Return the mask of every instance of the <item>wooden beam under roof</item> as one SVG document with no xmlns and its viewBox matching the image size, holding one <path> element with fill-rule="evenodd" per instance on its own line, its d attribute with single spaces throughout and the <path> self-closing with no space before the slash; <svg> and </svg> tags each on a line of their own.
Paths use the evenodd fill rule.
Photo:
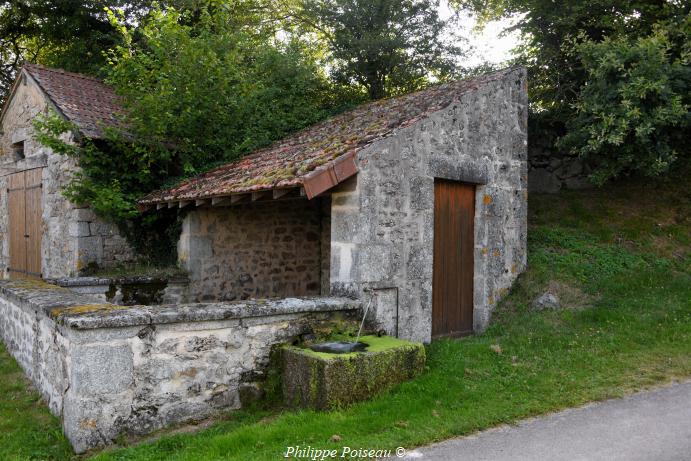
<svg viewBox="0 0 691 461">
<path fill-rule="evenodd" d="M 226 196 L 227 197 L 213 197 L 211 200 L 211 205 L 213 206 L 217 206 L 230 202 L 231 198 Z"/>
<path fill-rule="evenodd" d="M 231 204 L 239 203 L 240 202 L 248 198 L 249 198 L 250 194 L 235 194 L 231 195 L 230 200 Z"/>
<path fill-rule="evenodd" d="M 272 192 L 272 198 L 275 199 L 279 199 L 292 192 L 296 190 L 295 188 L 287 188 L 285 189 L 273 189 Z"/>
<path fill-rule="evenodd" d="M 304 187 L 300 186 L 292 187 L 230 194 L 230 195 L 205 198 L 167 201 L 148 205 L 140 205 L 139 208 L 143 211 L 150 210 L 155 206 L 156 210 L 167 208 L 184 208 L 192 205 L 198 207 L 209 205 L 214 206 L 234 205 L 243 202 L 262 202 L 276 200 L 285 200 L 308 197 L 308 194 Z"/>
<path fill-rule="evenodd" d="M 268 197 L 271 193 L 271 191 L 253 191 L 251 194 L 251 199 L 252 201 L 256 201 L 264 197 Z"/>
</svg>

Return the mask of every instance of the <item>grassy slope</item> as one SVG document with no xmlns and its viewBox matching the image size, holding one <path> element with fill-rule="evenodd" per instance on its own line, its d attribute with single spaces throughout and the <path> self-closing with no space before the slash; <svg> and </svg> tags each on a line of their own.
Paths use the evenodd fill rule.
<svg viewBox="0 0 691 461">
<path fill-rule="evenodd" d="M 100 460 L 156 460 L 277 459 L 287 445 L 311 445 L 321 448 L 347 446 L 378 448 L 417 445 L 597 399 L 619 396 L 637 389 L 691 375 L 691 195 L 686 185 L 620 186 L 605 191 L 567 192 L 555 197 L 531 196 L 530 268 L 498 310 L 491 328 L 485 334 L 459 341 L 438 341 L 428 348 L 428 370 L 423 376 L 371 401 L 343 410 L 326 413 L 267 410 L 234 412 L 226 420 L 198 433 L 165 436 L 155 442 L 105 452 L 96 457 Z M 13 414 L 15 403 L 4 400 L 7 372 L 11 382 L 22 382 L 4 354 L 0 354 L 3 377 L 0 386 L 0 411 L 12 421 L 15 417 L 23 426 L 0 437 L 0 458 L 44 458 L 67 459 L 65 444 L 57 433 L 55 420 L 49 421 L 46 435 L 37 421 L 48 418 L 19 384 L 12 384 L 27 400 L 32 412 Z M 530 301 L 550 285 L 573 310 L 537 313 L 529 311 Z M 335 433 L 343 438 L 338 442 L 329 441 Z"/>
</svg>

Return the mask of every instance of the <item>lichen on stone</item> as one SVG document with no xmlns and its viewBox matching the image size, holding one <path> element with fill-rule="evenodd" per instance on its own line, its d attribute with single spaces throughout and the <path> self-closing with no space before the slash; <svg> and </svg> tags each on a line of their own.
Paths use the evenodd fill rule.
<svg viewBox="0 0 691 461">
<path fill-rule="evenodd" d="M 62 287 L 48 283 L 42 280 L 34 279 L 26 279 L 18 279 L 10 280 L 5 282 L 5 286 L 10 289 L 42 290 L 65 291 L 69 291 Z"/>
<path fill-rule="evenodd" d="M 128 309 L 128 307 L 119 305 L 109 304 L 84 304 L 82 305 L 69 306 L 54 308 L 51 311 L 51 316 L 56 317 L 60 315 L 70 315 L 87 314 L 101 312 L 108 312 L 116 310 L 123 310 Z"/>
</svg>

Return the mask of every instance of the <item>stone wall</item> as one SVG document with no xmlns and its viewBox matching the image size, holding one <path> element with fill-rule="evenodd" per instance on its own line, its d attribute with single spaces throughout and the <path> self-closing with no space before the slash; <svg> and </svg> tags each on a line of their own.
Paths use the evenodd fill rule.
<svg viewBox="0 0 691 461">
<path fill-rule="evenodd" d="M 21 281 L 12 282 L 0 281 L 0 338 L 4 343 L 8 352 L 14 357 L 29 379 L 33 382 L 53 414 L 60 415 L 63 410 L 63 399 L 68 387 L 68 343 L 64 337 L 56 328 L 55 322 L 47 315 L 33 308 L 38 304 L 47 306 L 64 303 L 68 306 L 73 299 L 72 293 L 64 289 L 55 289 L 41 282 Z M 2 287 L 1 283 L 12 283 L 15 288 L 6 292 Z M 23 293 L 19 294 L 20 289 Z"/>
<path fill-rule="evenodd" d="M 244 389 L 256 390 L 268 363 L 273 346 L 287 342 L 328 322 L 335 313 L 347 317 L 359 308 L 359 303 L 343 298 L 309 298 L 205 304 L 125 307 L 98 302 L 63 288 L 41 282 L 23 281 L 0 281 L 0 335 L 7 348 L 42 394 L 52 412 L 61 418 L 64 431 L 77 453 L 108 444 L 121 434 L 143 435 L 170 425 L 203 419 L 219 411 L 239 408 Z"/>
<path fill-rule="evenodd" d="M 491 311 L 526 265 L 527 207 L 527 109 L 526 72 L 517 68 L 505 78 L 462 95 L 456 103 L 363 149 L 357 154 L 358 176 L 340 186 L 332 195 L 331 232 L 331 293 L 360 297 L 364 304 L 371 294 L 364 292 L 370 287 L 376 295 L 372 320 L 390 334 L 416 341 L 430 342 L 431 333 L 434 213 L 434 178 L 476 183 L 474 310 L 474 329 L 480 331 L 488 325 Z"/>
<path fill-rule="evenodd" d="M 324 270 L 322 261 L 323 233 L 329 231 L 322 224 L 324 212 L 321 200 L 294 199 L 223 207 L 201 208 L 191 211 L 184 219 L 182 233 L 178 245 L 178 255 L 181 267 L 188 271 L 190 279 L 190 295 L 193 300 L 202 301 L 316 295 L 322 293 L 321 274 Z"/>
<path fill-rule="evenodd" d="M 123 277 L 76 277 L 52 279 L 47 279 L 46 282 L 67 288 L 76 293 L 86 295 L 93 299 L 120 305 L 151 305 L 187 303 L 189 299 L 189 280 L 185 277 L 175 277 L 127 276 Z"/>
<path fill-rule="evenodd" d="M 107 268 L 132 259 L 135 255 L 113 226 L 100 220 L 87 208 L 73 204 L 63 197 L 62 190 L 78 169 L 75 160 L 61 155 L 57 155 L 33 138 L 32 121 L 37 115 L 47 113 L 53 106 L 30 76 L 26 75 L 25 80 L 19 84 L 2 119 L 2 135 L 0 139 L 0 233 L 1 242 L 0 263 L 6 277 L 9 259 L 7 185 L 7 175 L 13 172 L 42 167 L 42 179 L 43 235 L 41 249 L 43 277 L 58 277 L 75 276 L 82 269 L 92 264 Z M 12 150 L 12 144 L 24 141 L 24 159 L 15 159 Z M 65 140 L 70 142 L 70 137 L 66 135 Z"/>
<path fill-rule="evenodd" d="M 555 138 L 542 136 L 531 138 L 529 142 L 528 154 L 529 172 L 529 191 L 541 193 L 555 193 L 562 189 L 580 189 L 592 187 L 592 183 L 588 180 L 588 176 L 591 171 L 588 164 L 581 158 L 568 155 L 554 147 Z"/>
</svg>

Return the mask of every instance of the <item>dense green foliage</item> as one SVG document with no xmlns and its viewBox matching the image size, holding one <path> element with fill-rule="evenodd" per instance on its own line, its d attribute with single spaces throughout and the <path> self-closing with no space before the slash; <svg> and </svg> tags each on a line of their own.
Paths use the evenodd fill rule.
<svg viewBox="0 0 691 461">
<path fill-rule="evenodd" d="M 440 19 L 438 13 L 439 0 L 305 0 L 298 16 L 306 28 L 318 31 L 326 41 L 331 75 L 338 83 L 363 86 L 372 100 L 417 89 L 429 83 L 430 75 L 442 79 L 454 75 L 456 70 L 456 60 L 462 52 L 458 45 L 444 40 L 444 33 L 449 31 L 448 22 Z"/>
<path fill-rule="evenodd" d="M 352 446 L 380 448 L 403 446 L 408 448 L 590 401 L 620 396 L 634 390 L 691 376 L 691 221 L 691 194 L 684 184 L 672 181 L 645 185 L 622 185 L 604 190 L 569 192 L 554 196 L 531 195 L 530 214 L 529 269 L 500 307 L 488 332 L 460 340 L 438 340 L 427 348 L 427 369 L 423 375 L 367 402 L 332 412 L 294 411 L 273 408 L 247 409 L 232 412 L 212 426 L 195 433 L 183 431 L 142 444 L 96 454 L 98 460 L 278 460 L 287 445 L 309 445 L 317 448 Z M 59 422 L 48 415 L 47 408 L 37 404 L 38 394 L 27 391 L 20 370 L 0 347 L 0 458 L 24 460 L 71 460 L 66 440 L 60 435 Z M 557 286 L 565 311 L 531 312 L 529 303 L 550 285 Z M 342 439 L 332 440 L 334 433 Z"/>
<path fill-rule="evenodd" d="M 82 138 L 75 147 L 63 142 L 59 135 L 74 128 L 56 116 L 36 122 L 41 141 L 58 152 L 78 158 L 82 171 L 72 181 L 66 191 L 67 197 L 78 203 L 89 203 L 97 214 L 118 224 L 133 245 L 149 258 L 170 257 L 175 218 L 171 211 L 141 217 L 136 208 L 136 201 L 148 192 L 219 163 L 230 160 L 323 118 L 349 98 L 348 94 L 333 88 L 313 59 L 298 40 L 275 42 L 270 34 L 260 28 L 247 28 L 246 15 L 240 23 L 236 22 L 238 10 L 210 9 L 204 8 L 193 13 L 154 10 L 135 28 L 111 18 L 122 35 L 122 43 L 110 52 L 106 79 L 123 97 L 126 111 L 121 132 L 110 130 L 106 140 L 94 141 Z M 346 96 L 337 103 L 334 98 L 340 95 Z"/>
<path fill-rule="evenodd" d="M 576 115 L 567 121 L 567 134 L 562 140 L 562 145 L 569 147 L 575 154 L 596 160 L 593 178 L 598 184 L 626 172 L 635 172 L 650 176 L 666 172 L 680 155 L 687 161 L 691 156 L 691 150 L 688 145 L 688 136 L 691 125 L 691 42 L 691 15 L 682 20 L 657 25 L 650 35 L 631 39 L 624 36 L 608 37 L 599 42 L 588 39 L 578 42 L 574 47 L 588 75 L 588 82 L 581 88 L 578 100 L 574 104 Z"/>
<path fill-rule="evenodd" d="M 118 46 L 111 55 L 108 81 L 124 98 L 128 111 L 127 121 L 135 137 L 156 148 L 158 156 L 175 156 L 175 162 L 166 166 L 166 174 L 174 176 L 192 173 L 214 162 L 229 160 L 296 130 L 312 124 L 327 115 L 333 104 L 332 90 L 312 57 L 299 40 L 275 42 L 270 35 L 259 30 L 249 30 L 234 21 L 234 15 L 224 10 L 202 11 L 191 26 L 183 13 L 154 11 L 144 24 L 134 29 L 125 29 L 126 43 L 133 43 L 134 33 L 140 38 L 137 46 Z"/>
<path fill-rule="evenodd" d="M 136 201 L 163 181 L 165 177 L 152 174 L 152 158 L 149 150 L 142 146 L 122 139 L 122 134 L 113 130 L 108 131 L 105 140 L 93 140 L 86 138 L 75 138 L 78 128 L 57 114 L 53 113 L 45 117 L 37 118 L 34 122 L 38 140 L 58 154 L 70 156 L 78 161 L 82 168 L 74 172 L 70 181 L 63 190 L 63 194 L 74 203 L 87 203 L 96 214 L 117 225 L 121 233 L 147 262 L 157 265 L 169 265 L 175 263 L 176 255 L 170 249 L 175 247 L 179 230 L 177 213 L 165 209 L 155 214 L 140 214 L 136 208 Z"/>
<path fill-rule="evenodd" d="M 649 117 L 636 115 L 629 103 L 644 111 L 654 106 L 661 112 L 678 113 L 675 100 L 662 95 L 655 101 L 641 101 L 640 106 L 627 95 L 612 96 L 630 83 L 628 91 L 639 92 L 637 98 L 646 98 L 641 93 L 643 86 L 668 85 L 658 79 L 662 71 L 637 69 L 635 79 L 646 81 L 634 83 L 628 68 L 613 70 L 616 65 L 629 66 L 653 47 L 668 52 L 666 57 L 657 56 L 654 60 L 664 68 L 689 66 L 688 59 L 680 59 L 681 42 L 691 40 L 687 27 L 676 32 L 686 34 L 664 43 L 658 43 L 664 33 L 659 31 L 672 23 L 683 24 L 691 10 L 691 4 L 682 1 L 616 0 L 577 0 L 555 4 L 553 0 L 453 0 L 453 4 L 473 10 L 486 20 L 508 17 L 519 17 L 513 29 L 520 30 L 523 40 L 517 51 L 517 61 L 528 66 L 531 107 L 529 139 L 542 140 L 547 138 L 557 140 L 573 128 L 578 132 L 570 136 L 569 142 L 578 140 L 582 145 L 568 144 L 574 153 L 587 156 L 596 169 L 593 179 L 599 184 L 619 174 L 635 173 L 658 174 L 667 171 L 674 156 L 670 151 L 667 127 L 674 126 L 670 119 L 679 116 L 658 114 L 667 120 L 652 121 Z M 626 123 L 628 131 L 648 132 L 646 141 L 641 141 L 637 134 L 636 147 L 621 155 L 614 155 L 612 145 L 623 146 L 628 139 L 617 145 L 613 143 L 617 129 L 605 128 L 606 134 L 599 132 L 604 127 L 600 122 L 590 133 L 586 133 L 587 113 L 600 110 L 601 118 Z M 679 84 L 671 81 L 669 92 L 679 92 Z M 650 130 L 650 126 L 665 127 L 660 133 Z M 633 120 L 624 121 L 624 114 L 633 115 Z M 659 156 L 650 150 L 659 148 Z M 610 141 L 602 140 L 610 135 Z M 643 150 L 635 151 L 643 145 Z"/>
<path fill-rule="evenodd" d="M 103 52 L 120 42 L 120 37 L 117 31 L 111 24 L 104 9 L 108 7 L 113 8 L 123 8 L 123 15 L 132 20 L 143 11 L 146 1 L 100 0 L 81 1 L 65 0 L 14 0 L 0 2 L 0 102 L 4 99 L 4 95 L 12 83 L 16 72 L 25 60 L 78 72 L 97 73 L 105 62 Z"/>
<path fill-rule="evenodd" d="M 518 61 L 529 66 L 531 101 L 535 108 L 548 113 L 554 119 L 563 120 L 574 112 L 570 105 L 578 98 L 580 88 L 589 78 L 581 62 L 568 45 L 568 41 L 579 36 L 598 42 L 608 36 L 621 35 L 633 37 L 649 34 L 656 23 L 677 15 L 683 15 L 682 2 L 639 0 L 574 0 L 557 4 L 552 0 L 452 0 L 451 3 L 478 13 L 484 21 L 506 17 L 519 17 L 513 28 L 521 32 L 522 42 L 518 50 Z"/>
<path fill-rule="evenodd" d="M 105 52 L 122 43 L 122 35 L 115 24 L 108 17 L 107 10 L 116 11 L 125 23 L 134 26 L 158 8 L 174 7 L 191 13 L 191 17 L 204 8 L 212 8 L 228 3 L 222 0 L 19 0 L 0 1 L 0 103 L 4 97 L 24 61 L 100 76 L 106 61 Z M 253 0 L 258 4 L 261 0 Z"/>
</svg>

